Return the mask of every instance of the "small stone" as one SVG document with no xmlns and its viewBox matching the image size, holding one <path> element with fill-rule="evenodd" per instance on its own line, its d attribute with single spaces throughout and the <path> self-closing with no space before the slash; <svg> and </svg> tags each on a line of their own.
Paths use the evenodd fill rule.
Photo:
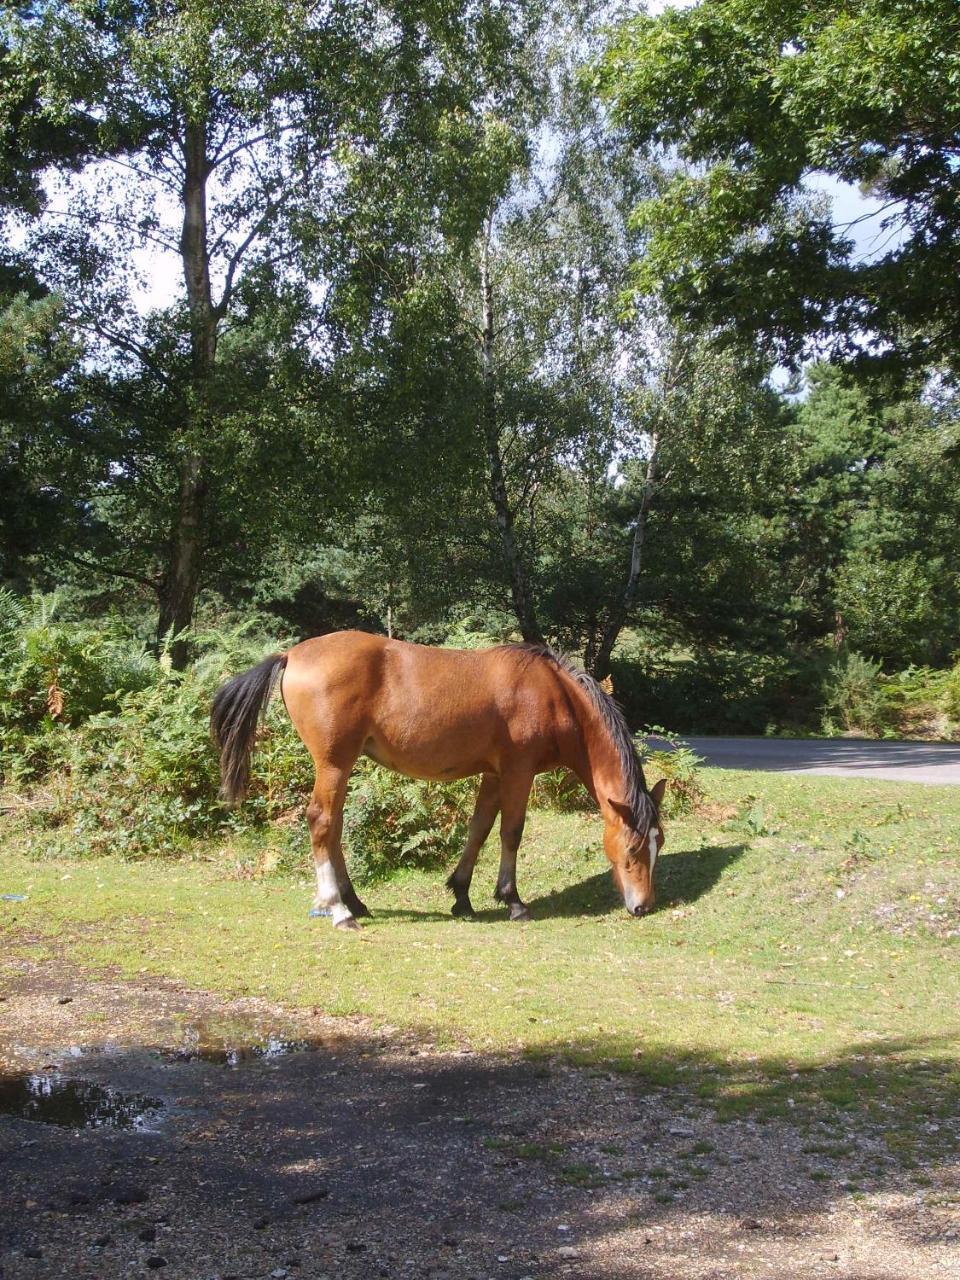
<svg viewBox="0 0 960 1280">
<path fill-rule="evenodd" d="M 66 1005 L 73 1002 L 73 997 L 67 996 L 62 996 L 57 999 L 57 1005 Z"/>
<path fill-rule="evenodd" d="M 329 1196 L 329 1189 L 324 1186 L 320 1186 L 303 1191 L 293 1196 L 292 1203 L 299 1205 L 306 1205 L 317 1202 L 326 1198 Z"/>
<path fill-rule="evenodd" d="M 759 1220 L 747 1218 L 741 1221 L 740 1225 L 742 1229 L 749 1230 L 759 1230 L 763 1226 Z"/>
<path fill-rule="evenodd" d="M 826 1254 L 822 1255 L 822 1260 L 829 1262 L 839 1262 L 839 1255 L 835 1253 L 831 1254 Z"/>
<path fill-rule="evenodd" d="M 148 1194 L 145 1189 L 135 1184 L 121 1183 L 115 1185 L 109 1194 L 111 1199 L 118 1205 L 130 1205 L 144 1203 L 148 1198 Z"/>
<path fill-rule="evenodd" d="M 569 1225 L 565 1224 L 559 1224 L 556 1229 L 561 1232 L 569 1232 L 571 1229 Z"/>
<path fill-rule="evenodd" d="M 90 1196 L 84 1191 L 77 1189 L 72 1189 L 67 1194 L 67 1200 L 69 1205 L 73 1207 L 85 1206 L 90 1204 Z"/>
<path fill-rule="evenodd" d="M 349 1252 L 358 1252 L 366 1250 L 366 1244 L 362 1242 L 351 1241 L 346 1243 L 346 1250 Z"/>
<path fill-rule="evenodd" d="M 579 1250 L 572 1246 L 566 1245 L 559 1247 L 557 1251 L 558 1255 L 563 1258 L 577 1258 L 579 1255 Z"/>
<path fill-rule="evenodd" d="M 143 1242 L 152 1242 L 156 1240 L 157 1235 L 156 1228 L 149 1226 L 142 1229 L 138 1232 L 138 1239 Z"/>
<path fill-rule="evenodd" d="M 102 1235 L 95 1238 L 93 1242 L 94 1246 L 101 1248 L 107 1247 L 113 1243 L 111 1235 Z"/>
<path fill-rule="evenodd" d="M 273 1280 L 284 1280 L 288 1276 L 288 1272 L 285 1268 L 279 1267 L 271 1271 L 270 1275 Z"/>
<path fill-rule="evenodd" d="M 497 1259 L 498 1263 L 502 1264 L 506 1263 L 510 1261 L 509 1255 L 498 1255 Z"/>
<path fill-rule="evenodd" d="M 268 1217 L 259 1217 L 252 1222 L 252 1226 L 254 1230 L 263 1230 L 268 1226 L 270 1221 Z"/>
<path fill-rule="evenodd" d="M 694 1137 L 694 1130 L 689 1127 L 680 1125 L 670 1126 L 668 1130 L 669 1134 L 673 1136 L 684 1137 Z"/>
<path fill-rule="evenodd" d="M 42 1250 L 36 1247 L 28 1247 L 24 1249 L 24 1256 L 31 1259 L 42 1259 Z"/>
<path fill-rule="evenodd" d="M 159 1269 L 165 1267 L 168 1263 L 166 1258 L 160 1255 L 152 1255 L 146 1259 L 146 1266 L 150 1269 Z"/>
</svg>

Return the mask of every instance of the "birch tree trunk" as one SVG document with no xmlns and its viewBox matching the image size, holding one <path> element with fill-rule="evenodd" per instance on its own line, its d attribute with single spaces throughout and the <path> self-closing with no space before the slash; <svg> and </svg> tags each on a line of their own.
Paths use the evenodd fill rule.
<svg viewBox="0 0 960 1280">
<path fill-rule="evenodd" d="M 191 373 L 188 415 L 180 459 L 178 503 L 169 539 L 168 559 L 161 591 L 161 604 L 158 630 L 161 639 L 172 631 L 171 660 L 174 668 L 180 670 L 187 664 L 187 644 L 178 636 L 192 624 L 202 565 L 204 502 L 207 486 L 200 444 L 212 427 L 210 393 L 216 358 L 218 317 L 212 301 L 209 265 L 206 190 L 210 167 L 207 151 L 207 126 L 206 119 L 186 122 L 184 138 L 183 218 L 180 247 L 189 310 L 191 345 Z"/>
<path fill-rule="evenodd" d="M 596 678 L 604 678 L 609 674 L 612 652 L 635 602 L 643 565 L 643 555 L 649 510 L 656 490 L 658 473 L 659 434 L 654 434 L 651 439 L 651 446 L 632 540 L 629 570 L 623 592 L 612 610 L 592 663 L 587 662 Z"/>
</svg>

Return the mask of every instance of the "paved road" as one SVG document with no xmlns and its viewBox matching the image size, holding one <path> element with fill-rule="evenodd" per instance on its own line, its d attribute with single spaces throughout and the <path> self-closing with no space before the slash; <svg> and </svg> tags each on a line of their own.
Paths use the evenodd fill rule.
<svg viewBox="0 0 960 1280">
<path fill-rule="evenodd" d="M 695 737 L 687 740 L 709 766 L 733 769 L 773 771 L 907 781 L 923 783 L 960 785 L 960 744 L 839 739 L 821 740 L 796 739 Z"/>
</svg>

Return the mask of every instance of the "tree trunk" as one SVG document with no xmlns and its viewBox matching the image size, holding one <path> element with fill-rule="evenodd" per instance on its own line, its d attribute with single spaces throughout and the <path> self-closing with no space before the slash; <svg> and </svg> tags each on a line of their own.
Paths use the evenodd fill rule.
<svg viewBox="0 0 960 1280">
<path fill-rule="evenodd" d="M 596 677 L 602 679 L 609 674 L 612 651 L 629 615 L 635 601 L 641 573 L 647 520 L 657 481 L 659 437 L 654 433 L 651 442 L 651 450 L 647 465 L 643 488 L 632 541 L 630 564 L 627 580 L 620 599 L 614 607 L 599 644 L 592 663 L 588 662 L 588 667 Z"/>
<path fill-rule="evenodd" d="M 180 637 L 191 625 L 198 588 L 201 563 L 204 484 L 202 476 L 202 461 L 196 453 L 190 452 L 184 457 L 181 467 L 179 502 L 171 534 L 167 565 L 161 590 L 161 603 L 158 627 L 161 642 L 171 633 L 170 655 L 173 668 L 181 671 L 186 665 L 188 654 L 186 640 Z"/>
<path fill-rule="evenodd" d="M 161 640 L 172 630 L 171 660 L 174 669 L 183 669 L 187 660 L 187 644 L 177 636 L 191 625 L 199 586 L 203 555 L 204 501 L 207 486 L 201 444 L 212 427 L 210 392 L 216 357 L 218 317 L 212 302 L 207 236 L 206 186 L 210 171 L 205 120 L 188 122 L 185 127 L 184 154 L 183 219 L 180 247 L 189 309 L 191 340 L 191 375 L 189 407 L 181 457 L 179 498 L 169 541 L 168 560 L 162 589 L 159 628 Z"/>
<path fill-rule="evenodd" d="M 488 463 L 489 494 L 493 506 L 503 554 L 509 574 L 513 607 L 523 639 L 529 643 L 542 643 L 542 635 L 537 621 L 529 580 L 517 541 L 514 518 L 507 491 L 500 448 L 496 387 L 494 306 L 492 281 L 490 275 L 490 228 L 488 223 L 480 245 L 480 277 L 482 301 L 482 320 L 481 343 L 483 379 L 483 430 Z"/>
</svg>

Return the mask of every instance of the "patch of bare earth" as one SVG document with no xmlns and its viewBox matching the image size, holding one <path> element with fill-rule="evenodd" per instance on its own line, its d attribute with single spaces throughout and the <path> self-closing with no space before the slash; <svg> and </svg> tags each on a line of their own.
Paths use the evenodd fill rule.
<svg viewBox="0 0 960 1280">
<path fill-rule="evenodd" d="M 654 1093 L 628 1077 L 461 1050 L 447 1053 L 387 1029 L 283 1009 L 255 1000 L 228 1001 L 164 983 L 131 984 L 10 960 L 0 968 L 0 1041 L 8 1113 L 0 1117 L 0 1274 L 4 1280 L 26 1277 L 113 1277 L 148 1273 L 193 1280 L 234 1277 L 432 1277 L 436 1280 L 539 1277 L 837 1277 L 878 1280 L 960 1275 L 957 1164 L 940 1163 L 912 1182 L 889 1153 L 882 1135 L 834 1120 L 821 1134 L 783 1121 L 720 1123 L 681 1086 Z M 11 1114 L 13 1098 L 41 1099 L 72 1083 L 104 1097 L 150 1104 L 135 1127 L 80 1127 Z M 859 1190 L 844 1189 L 855 1174 Z"/>
</svg>

